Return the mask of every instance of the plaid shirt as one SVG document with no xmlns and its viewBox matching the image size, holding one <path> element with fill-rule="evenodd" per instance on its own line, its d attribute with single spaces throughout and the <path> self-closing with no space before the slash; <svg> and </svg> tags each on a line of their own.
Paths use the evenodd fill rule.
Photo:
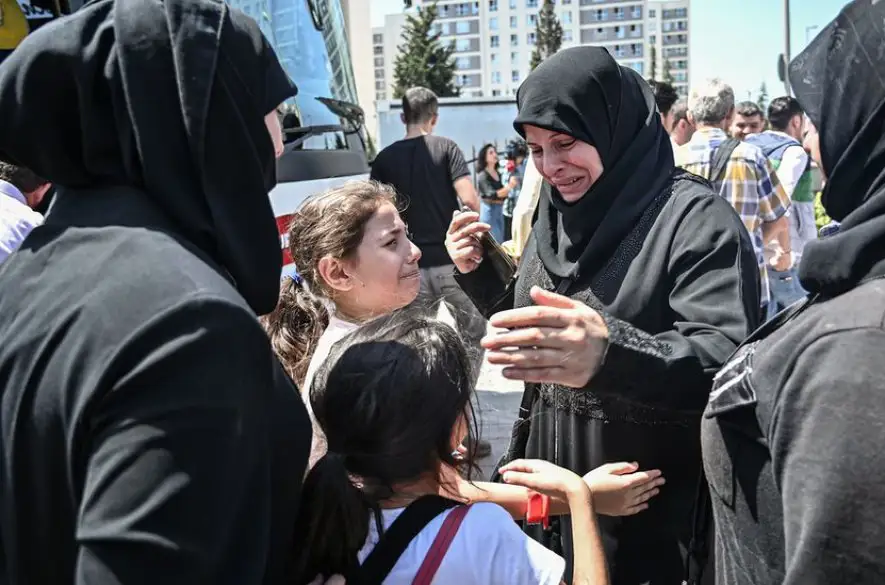
<svg viewBox="0 0 885 585">
<path fill-rule="evenodd" d="M 734 207 L 752 237 L 760 270 L 761 286 L 761 300 L 764 306 L 769 302 L 770 296 L 763 242 L 762 224 L 777 221 L 789 210 L 790 200 L 767 159 L 759 148 L 742 142 L 731 155 L 722 180 L 712 186 Z M 678 149 L 676 153 L 676 164 L 688 171 L 709 179 L 711 162 L 716 150 L 729 137 L 720 129 L 703 128 L 697 131 L 688 143 Z"/>
</svg>

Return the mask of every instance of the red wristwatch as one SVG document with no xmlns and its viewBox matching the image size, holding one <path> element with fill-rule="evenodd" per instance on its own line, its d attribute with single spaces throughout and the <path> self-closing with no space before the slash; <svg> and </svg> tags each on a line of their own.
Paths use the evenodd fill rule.
<svg viewBox="0 0 885 585">
<path fill-rule="evenodd" d="M 545 530 L 549 527 L 550 497 L 539 493 L 531 493 L 528 498 L 526 516 L 526 522 L 531 525 L 541 524 Z"/>
</svg>

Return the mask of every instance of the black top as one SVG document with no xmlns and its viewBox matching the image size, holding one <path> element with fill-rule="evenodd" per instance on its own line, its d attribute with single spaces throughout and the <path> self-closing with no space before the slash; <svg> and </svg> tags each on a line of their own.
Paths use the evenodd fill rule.
<svg viewBox="0 0 885 585">
<path fill-rule="evenodd" d="M 402 198 L 403 218 L 409 227 L 414 243 L 423 251 L 419 266 L 428 267 L 452 264 L 444 245 L 446 232 L 455 211 L 461 209 L 454 186 L 456 180 L 469 174 L 469 170 L 463 155 L 456 143 L 448 138 L 429 135 L 397 141 L 379 152 L 372 165 L 371 178 L 393 186 Z"/>
<path fill-rule="evenodd" d="M 681 583 L 685 550 L 691 537 L 693 508 L 700 470 L 699 423 L 715 371 L 758 323 L 758 273 L 752 243 L 736 212 L 700 178 L 686 173 L 675 174 L 600 272 L 577 279 L 565 294 L 598 310 L 608 325 L 611 341 L 602 367 L 585 388 L 573 389 L 551 384 L 529 384 L 538 395 L 529 418 L 530 430 L 525 457 L 546 459 L 582 474 L 610 461 L 637 461 L 643 469 L 660 468 L 668 482 L 646 511 L 626 519 L 602 518 L 601 523 L 612 580 L 618 584 Z M 485 262 L 473 273 L 455 277 L 486 316 L 503 309 L 532 305 L 528 292 L 534 284 L 553 291 L 561 281 L 540 262 L 532 232 L 515 282 L 505 288 Z M 567 518 L 548 533 L 528 529 L 542 542 L 571 559 L 571 534 Z"/>
<path fill-rule="evenodd" d="M 480 197 L 487 202 L 496 203 L 503 203 L 504 199 L 498 197 L 497 192 L 504 187 L 500 177 L 494 177 L 489 172 L 484 170 L 477 175 L 477 184 Z"/>
<path fill-rule="evenodd" d="M 312 432 L 302 401 L 276 359 L 255 313 L 272 309 L 277 300 L 281 262 L 278 236 L 267 193 L 273 184 L 274 154 L 263 116 L 295 91 L 253 20 L 215 0 L 99 0 L 32 33 L 0 68 L 0 155 L 34 170 L 58 185 L 56 203 L 46 220 L 0 268 L 0 557 L 0 580 L 12 584 L 285 584 L 302 484 Z"/>
<path fill-rule="evenodd" d="M 717 378 L 703 424 L 704 461 L 711 487 L 717 530 L 716 560 L 718 581 L 723 585 L 811 585 L 885 582 L 885 427 L 885 173 L 885 140 L 883 136 L 885 85 L 880 74 L 885 64 L 881 27 L 885 17 L 885 4 L 862 0 L 851 2 L 790 66 L 790 77 L 798 98 L 820 133 L 823 169 L 828 177 L 823 199 L 827 212 L 842 223 L 838 234 L 808 245 L 800 266 L 801 283 L 813 293 L 810 301 L 787 310 L 748 340 Z"/>
</svg>

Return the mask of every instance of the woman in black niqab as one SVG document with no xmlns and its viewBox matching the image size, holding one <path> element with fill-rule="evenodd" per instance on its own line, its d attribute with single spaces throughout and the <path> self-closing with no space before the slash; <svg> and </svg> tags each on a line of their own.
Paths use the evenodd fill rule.
<svg viewBox="0 0 885 585">
<path fill-rule="evenodd" d="M 282 253 L 267 192 L 274 186 L 275 150 L 264 118 L 296 91 L 255 22 L 219 0 L 98 0 L 30 35 L 0 67 L 0 157 L 33 170 L 56 184 L 56 201 L 46 220 L 0 268 L 0 406 L 0 527 L 0 572 L 15 583 L 282 583 L 290 563 L 293 530 L 310 441 L 310 426 L 297 392 L 277 362 L 256 316 L 275 308 Z"/>
<path fill-rule="evenodd" d="M 736 346 L 758 323 L 758 280 L 752 243 L 734 210 L 701 179 L 674 168 L 672 149 L 657 112 L 652 91 L 637 73 L 620 65 L 601 47 L 577 47 L 558 52 L 532 72 L 519 90 L 516 128 L 527 140 L 536 166 L 545 180 L 536 221 L 514 281 L 502 282 L 471 236 L 486 229 L 468 212 L 454 217 L 447 244 L 459 272 L 458 282 L 496 327 L 509 330 L 483 340 L 490 362 L 503 365 L 505 377 L 526 381 L 526 394 L 507 457 L 541 458 L 583 474 L 609 462 L 634 461 L 644 470 L 660 470 L 667 482 L 649 502 L 628 509 L 629 517 L 601 519 L 612 583 L 620 585 L 670 585 L 682 582 L 690 565 L 693 579 L 706 561 L 702 546 L 709 524 L 701 515 L 696 523 L 694 513 L 700 478 L 699 422 L 714 374 Z M 530 534 L 568 559 L 582 552 L 572 550 L 568 517 L 554 520 L 549 530 L 528 526 Z M 617 498 L 628 499 L 648 486 L 629 475 L 612 479 Z"/>
<path fill-rule="evenodd" d="M 717 582 L 740 585 L 786 585 L 812 583 L 879 583 L 885 574 L 885 497 L 881 488 L 885 478 L 885 434 L 882 423 L 885 418 L 885 230 L 885 3 L 874 0 L 853 0 L 788 67 L 795 96 L 816 128 L 819 146 L 810 148 L 827 179 L 821 199 L 829 216 L 842 223 L 838 233 L 805 246 L 798 274 L 810 297 L 785 310 L 746 340 L 717 379 L 702 424 L 703 457 L 711 489 L 717 528 L 716 558 Z"/>
</svg>

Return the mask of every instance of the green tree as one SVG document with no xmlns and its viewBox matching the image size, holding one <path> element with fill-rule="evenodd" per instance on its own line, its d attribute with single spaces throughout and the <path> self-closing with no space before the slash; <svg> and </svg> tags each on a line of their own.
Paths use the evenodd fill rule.
<svg viewBox="0 0 885 585">
<path fill-rule="evenodd" d="M 673 84 L 675 80 L 674 79 L 671 69 L 672 67 L 671 63 L 668 58 L 665 58 L 663 65 L 663 81 L 669 84 Z"/>
<path fill-rule="evenodd" d="M 767 89 L 766 83 L 762 82 L 759 91 L 756 102 L 758 106 L 763 113 L 767 111 L 768 102 L 769 96 Z"/>
<path fill-rule="evenodd" d="M 563 40 L 563 28 L 555 13 L 553 0 L 545 0 L 539 12 L 536 28 L 536 40 L 535 47 L 531 55 L 530 68 L 532 71 L 545 59 L 556 53 L 561 47 Z"/>
<path fill-rule="evenodd" d="M 459 89 L 455 82 L 455 73 L 454 46 L 441 43 L 439 39 L 440 33 L 434 26 L 438 13 L 436 3 L 418 8 L 416 14 L 407 16 L 402 36 L 403 43 L 398 46 L 398 53 L 394 66 L 394 99 L 400 99 L 410 87 L 421 86 L 430 89 L 440 97 L 454 97 L 459 95 Z"/>
<path fill-rule="evenodd" d="M 652 44 L 650 48 L 650 53 L 649 55 L 650 59 L 649 80 L 656 80 L 657 70 L 657 60 L 656 47 Z"/>
</svg>

